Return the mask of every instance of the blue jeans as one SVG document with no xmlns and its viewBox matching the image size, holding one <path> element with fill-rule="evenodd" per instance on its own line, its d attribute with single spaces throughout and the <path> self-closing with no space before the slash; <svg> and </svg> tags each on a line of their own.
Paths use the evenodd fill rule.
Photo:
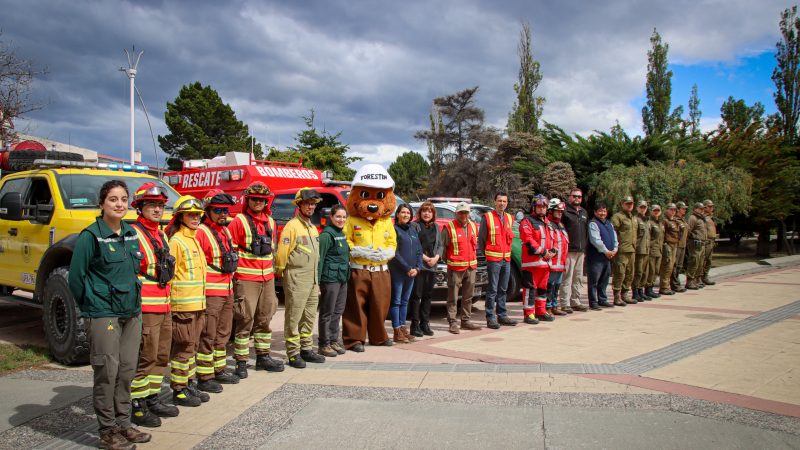
<svg viewBox="0 0 800 450">
<path fill-rule="evenodd" d="M 506 301 L 507 297 L 507 292 L 510 274 L 510 261 L 487 261 L 487 266 L 488 284 L 485 302 L 486 317 L 487 321 L 493 321 L 500 317 L 507 317 Z M 496 317 L 495 314 L 495 302 L 496 304 Z"/>
<path fill-rule="evenodd" d="M 547 287 L 547 300 L 546 307 L 551 308 L 558 307 L 558 294 L 564 272 L 557 272 L 551 271 L 549 275 Z"/>
<path fill-rule="evenodd" d="M 391 281 L 392 289 L 391 296 L 390 315 L 392 323 L 392 327 L 395 328 L 405 325 L 407 314 L 409 300 L 412 294 L 415 278 L 395 272 L 391 272 Z"/>
<path fill-rule="evenodd" d="M 588 295 L 590 306 L 601 304 L 607 304 L 607 296 L 606 292 L 611 272 L 611 261 L 603 256 L 603 259 L 595 259 L 591 258 L 587 259 L 587 265 Z"/>
</svg>

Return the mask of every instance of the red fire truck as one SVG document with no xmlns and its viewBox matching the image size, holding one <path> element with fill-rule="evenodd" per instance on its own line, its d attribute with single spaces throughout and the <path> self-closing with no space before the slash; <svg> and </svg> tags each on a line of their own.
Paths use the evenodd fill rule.
<svg viewBox="0 0 800 450">
<path fill-rule="evenodd" d="M 313 169 L 303 167 L 301 163 L 293 163 L 252 159 L 250 154 L 242 152 L 229 152 L 224 155 L 210 160 L 192 160 L 184 161 L 182 171 L 165 173 L 164 180 L 183 195 L 191 195 L 201 200 L 211 188 L 218 188 L 231 195 L 237 203 L 231 210 L 231 217 L 242 210 L 244 199 L 242 194 L 246 187 L 255 181 L 262 181 L 270 187 L 274 195 L 269 202 L 270 211 L 278 226 L 278 232 L 295 215 L 295 207 L 292 203 L 297 190 L 303 187 L 312 187 L 320 193 L 322 200 L 316 209 L 311 221 L 320 227 L 323 211 L 338 203 L 345 204 L 350 190 L 350 181 L 331 181 L 329 173 Z"/>
</svg>

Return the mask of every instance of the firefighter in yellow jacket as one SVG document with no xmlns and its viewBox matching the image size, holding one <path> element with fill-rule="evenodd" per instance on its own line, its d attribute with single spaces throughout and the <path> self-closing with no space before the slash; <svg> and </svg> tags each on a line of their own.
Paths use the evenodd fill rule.
<svg viewBox="0 0 800 450">
<path fill-rule="evenodd" d="M 285 306 L 284 335 L 287 354 L 290 366 L 300 369 L 306 367 L 306 362 L 315 363 L 324 363 L 325 357 L 315 352 L 312 347 L 312 337 L 319 300 L 319 234 L 317 228 L 310 222 L 317 204 L 321 199 L 319 193 L 310 188 L 302 188 L 297 193 L 293 202 L 297 209 L 296 215 L 284 227 L 279 239 L 275 259 L 275 269 L 282 278 L 285 296 Z"/>
<path fill-rule="evenodd" d="M 206 268 L 206 260 L 200 244 L 195 237 L 203 211 L 202 202 L 191 196 L 182 196 L 175 204 L 173 218 L 166 230 L 169 240 L 170 254 L 175 257 L 175 275 L 171 281 L 170 302 L 173 325 L 171 360 L 171 386 L 173 390 L 173 404 L 180 406 L 196 407 L 209 400 L 209 395 L 197 389 L 196 370 L 196 356 L 206 302 L 205 290 Z"/>
</svg>

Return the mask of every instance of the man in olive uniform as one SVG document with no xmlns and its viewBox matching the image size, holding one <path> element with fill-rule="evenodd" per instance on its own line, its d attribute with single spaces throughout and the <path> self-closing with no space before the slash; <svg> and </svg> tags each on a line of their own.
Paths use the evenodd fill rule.
<svg viewBox="0 0 800 450">
<path fill-rule="evenodd" d="M 660 297 L 654 290 L 656 279 L 660 269 L 664 242 L 664 235 L 663 222 L 661 216 L 661 209 L 660 205 L 655 204 L 652 206 L 651 217 L 647 224 L 650 237 L 650 245 L 646 279 L 644 283 L 646 290 L 640 293 L 643 299 L 648 300 Z"/>
<path fill-rule="evenodd" d="M 659 289 L 659 295 L 675 295 L 674 291 L 670 289 L 670 282 L 672 279 L 672 274 L 675 267 L 675 259 L 677 252 L 677 247 L 680 240 L 681 228 L 678 220 L 676 216 L 676 203 L 668 203 L 666 211 L 666 216 L 663 221 L 664 231 L 664 243 L 659 278 L 660 282 Z"/>
<path fill-rule="evenodd" d="M 715 241 L 717 237 L 717 231 L 713 216 L 714 205 L 712 200 L 708 199 L 703 202 L 707 234 L 707 239 L 704 251 L 704 261 L 702 275 L 702 284 L 707 285 L 713 285 L 716 283 L 709 279 L 709 273 L 712 263 L 712 256 L 715 245 Z"/>
<path fill-rule="evenodd" d="M 688 233 L 688 225 L 685 217 L 688 210 L 687 206 L 684 202 L 680 201 L 676 203 L 677 209 L 677 213 L 676 217 L 679 227 L 679 239 L 677 247 L 677 252 L 675 256 L 675 264 L 672 272 L 671 281 L 671 290 L 677 293 L 681 293 L 687 290 L 681 285 L 679 277 L 680 272 L 684 270 L 686 258 L 686 248 Z"/>
<path fill-rule="evenodd" d="M 650 241 L 648 221 L 648 202 L 642 199 L 637 206 L 637 213 L 633 215 L 634 226 L 636 230 L 635 258 L 633 279 L 632 283 L 633 293 L 633 297 L 631 301 L 625 300 L 626 303 L 636 303 L 639 301 L 651 300 L 649 296 L 645 295 L 646 274 L 649 261 L 650 245 Z"/>
<path fill-rule="evenodd" d="M 707 239 L 707 232 L 704 212 L 703 214 L 704 206 L 702 203 L 696 203 L 692 214 L 687 223 L 688 227 L 687 250 L 688 254 L 687 277 L 686 289 L 696 290 L 700 288 L 700 278 L 702 275 L 704 256 L 704 250 Z"/>
<path fill-rule="evenodd" d="M 611 220 L 613 226 L 617 234 L 618 248 L 618 252 L 614 259 L 612 287 L 614 295 L 614 305 L 619 306 L 626 306 L 626 302 L 632 302 L 628 296 L 630 290 L 633 277 L 634 261 L 636 238 L 636 231 L 632 214 L 634 202 L 632 196 L 627 196 L 623 199 L 622 206 L 622 211 L 615 213 Z"/>
</svg>

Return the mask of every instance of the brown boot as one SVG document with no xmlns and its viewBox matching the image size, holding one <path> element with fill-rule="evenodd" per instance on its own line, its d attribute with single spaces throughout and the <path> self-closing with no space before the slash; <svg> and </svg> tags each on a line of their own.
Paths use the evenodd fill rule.
<svg viewBox="0 0 800 450">
<path fill-rule="evenodd" d="M 571 314 L 575 313 L 574 312 L 572 307 L 570 306 L 566 306 L 561 309 L 564 313 Z"/>
<path fill-rule="evenodd" d="M 478 330 L 482 329 L 482 327 L 469 321 L 470 320 L 464 321 L 462 319 L 461 325 L 461 329 L 466 330 L 470 330 L 470 331 L 474 330 Z"/>
<path fill-rule="evenodd" d="M 457 322 L 455 321 L 450 321 L 449 324 L 449 329 L 448 331 L 453 334 L 458 334 L 460 333 L 460 329 Z"/>
<path fill-rule="evenodd" d="M 613 303 L 615 306 L 626 306 L 626 303 L 621 300 L 620 297 L 620 291 L 614 290 L 616 291 L 613 291 L 614 298 Z"/>
<path fill-rule="evenodd" d="M 100 431 L 99 448 L 111 450 L 129 450 L 134 449 L 137 447 L 130 442 L 120 433 L 120 429 L 116 427 Z"/>
<path fill-rule="evenodd" d="M 699 288 L 697 284 L 697 282 L 695 278 L 689 278 L 685 286 L 686 289 L 691 290 L 698 290 Z"/>
<path fill-rule="evenodd" d="M 587 307 L 581 304 L 582 305 L 576 305 L 571 307 L 573 310 L 582 312 L 586 312 L 588 309 Z"/>
<path fill-rule="evenodd" d="M 404 326 L 401 326 L 402 331 L 405 335 L 406 339 L 410 342 L 415 342 L 416 338 L 412 335 L 411 334 L 409 329 L 406 325 L 402 325 Z"/>
<path fill-rule="evenodd" d="M 408 339 L 406 338 L 404 333 L 402 329 L 402 327 L 396 327 L 395 329 L 394 327 L 393 341 L 397 343 L 409 343 Z"/>
<path fill-rule="evenodd" d="M 638 302 L 637 301 L 630 298 L 629 293 L 631 293 L 627 290 L 623 290 L 621 294 L 621 300 L 627 304 L 635 304 Z"/>
<path fill-rule="evenodd" d="M 119 434 L 128 441 L 132 443 L 145 443 L 151 441 L 151 434 L 143 432 L 133 427 L 127 428 L 118 428 Z"/>
<path fill-rule="evenodd" d="M 551 309 L 551 314 L 555 316 L 562 316 L 567 315 L 567 313 L 563 311 L 557 306 Z"/>
</svg>

